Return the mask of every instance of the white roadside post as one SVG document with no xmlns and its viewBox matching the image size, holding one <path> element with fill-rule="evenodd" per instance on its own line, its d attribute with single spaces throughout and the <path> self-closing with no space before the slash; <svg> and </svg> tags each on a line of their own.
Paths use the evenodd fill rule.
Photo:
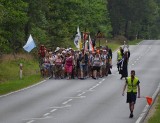
<svg viewBox="0 0 160 123">
<path fill-rule="evenodd" d="M 20 79 L 22 79 L 23 66 L 22 62 L 21 64 L 20 62 Z"/>
</svg>

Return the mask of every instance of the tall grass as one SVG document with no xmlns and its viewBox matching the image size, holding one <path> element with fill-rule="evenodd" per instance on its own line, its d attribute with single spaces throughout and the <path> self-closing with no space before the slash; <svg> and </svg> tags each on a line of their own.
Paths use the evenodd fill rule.
<svg viewBox="0 0 160 123">
<path fill-rule="evenodd" d="M 4 55 L 0 61 L 0 94 L 5 94 L 9 92 L 15 91 L 25 87 L 33 84 L 41 80 L 42 80 L 39 70 L 38 61 L 31 57 L 31 55 L 18 54 L 18 55 L 14 57 L 11 55 Z M 19 74 L 20 69 L 19 66 L 20 63 L 24 64 L 23 65 L 23 75 L 22 79 L 20 79 Z"/>
</svg>

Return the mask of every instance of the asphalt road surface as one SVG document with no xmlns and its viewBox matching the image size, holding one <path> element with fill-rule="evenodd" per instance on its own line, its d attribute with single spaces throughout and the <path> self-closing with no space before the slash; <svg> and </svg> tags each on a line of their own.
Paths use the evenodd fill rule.
<svg viewBox="0 0 160 123">
<path fill-rule="evenodd" d="M 147 103 L 144 98 L 137 99 L 134 114 L 134 118 L 130 119 L 129 116 L 129 107 L 126 101 L 126 95 L 122 97 L 122 91 L 125 81 L 124 79 L 120 81 L 120 76 L 118 73 L 116 65 L 116 51 L 113 54 L 113 63 L 112 74 L 107 77 L 96 80 L 91 79 L 81 80 L 76 79 L 74 80 L 47 80 L 29 88 L 25 89 L 15 93 L 0 97 L 0 123 L 135 123 L 138 118 L 142 112 Z M 141 96 L 152 96 L 160 82 L 160 40 L 146 40 L 135 46 L 130 46 L 131 56 L 129 62 L 129 72 L 132 68 L 136 71 L 136 75 L 140 81 L 141 92 Z"/>
</svg>

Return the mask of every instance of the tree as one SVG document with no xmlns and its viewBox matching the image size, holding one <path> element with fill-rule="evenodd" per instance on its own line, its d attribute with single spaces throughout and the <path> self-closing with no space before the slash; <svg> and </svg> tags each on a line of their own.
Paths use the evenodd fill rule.
<svg viewBox="0 0 160 123">
<path fill-rule="evenodd" d="M 3 16 L 2 22 L 0 23 L 1 31 L 1 38 L 10 49 L 7 49 L 13 51 L 11 52 L 16 52 L 21 46 L 22 48 L 22 42 L 24 39 L 24 26 L 27 21 L 27 16 L 26 11 L 25 13 L 27 7 L 27 3 L 26 3 L 21 0 L 14 0 L 16 1 L 8 0 L 1 0 L 1 5 L 4 7 L 3 12 L 4 15 Z"/>
</svg>

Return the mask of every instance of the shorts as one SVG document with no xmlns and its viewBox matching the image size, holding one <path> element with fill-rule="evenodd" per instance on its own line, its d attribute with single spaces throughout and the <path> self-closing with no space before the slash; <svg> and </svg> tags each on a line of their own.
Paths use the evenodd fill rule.
<svg viewBox="0 0 160 123">
<path fill-rule="evenodd" d="M 93 66 L 93 70 L 92 68 L 93 72 L 95 69 L 98 73 L 100 70 L 100 66 Z"/>
<path fill-rule="evenodd" d="M 134 105 L 136 103 L 137 93 L 129 92 L 127 92 L 127 101 L 125 102 L 130 103 L 134 102 Z"/>
<path fill-rule="evenodd" d="M 82 71 L 86 70 L 86 65 L 84 64 L 80 64 L 80 70 Z"/>
</svg>

